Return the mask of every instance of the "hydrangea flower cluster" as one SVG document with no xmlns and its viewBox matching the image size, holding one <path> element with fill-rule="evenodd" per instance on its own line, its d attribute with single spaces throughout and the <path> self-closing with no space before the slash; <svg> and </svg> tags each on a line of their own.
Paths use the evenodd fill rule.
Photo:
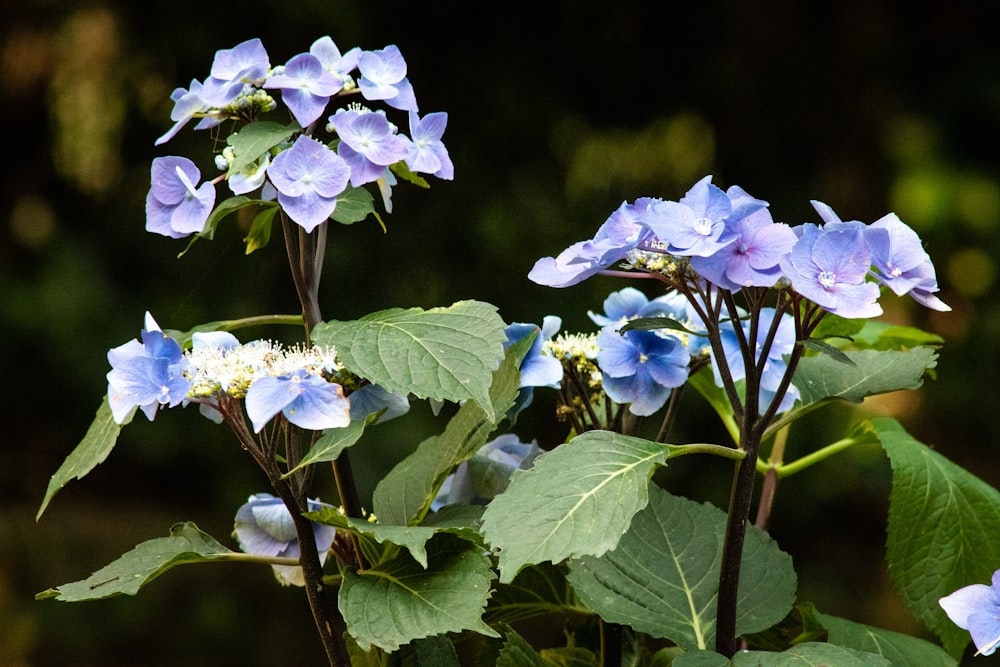
<svg viewBox="0 0 1000 667">
<path fill-rule="evenodd" d="M 449 180 L 453 178 L 453 164 L 441 139 L 447 124 L 447 114 L 441 111 L 420 116 L 414 90 L 407 77 L 407 63 L 396 45 L 368 52 L 355 47 L 343 54 L 328 35 L 315 41 L 307 52 L 295 55 L 283 65 L 273 66 L 260 39 L 252 39 L 216 53 L 208 78 L 172 92 L 174 125 L 154 143 L 165 144 L 192 120 L 198 119 L 195 130 L 209 129 L 231 119 L 239 126 L 216 161 L 225 174 L 202 184 L 200 171 L 190 159 L 176 156 L 155 158 L 151 169 L 152 183 L 147 198 L 147 231 L 179 238 L 203 232 L 216 201 L 215 184 L 224 178 L 235 196 L 256 193 L 260 202 L 276 201 L 293 221 L 310 232 L 333 215 L 339 198 L 350 189 L 376 182 L 389 212 L 391 187 L 396 181 L 392 169 L 401 169 L 411 180 L 421 173 Z M 319 122 L 332 102 L 356 95 L 407 113 L 411 137 L 402 135 L 383 109 L 372 110 L 357 102 L 336 109 L 323 125 Z M 294 122 L 287 130 L 273 123 L 262 127 L 256 123 L 277 109 L 276 93 Z M 256 124 L 255 141 L 239 142 L 234 138 Z M 318 128 L 332 136 L 323 142 L 315 136 Z M 267 145 L 262 147 L 256 139 L 263 136 Z"/>
<path fill-rule="evenodd" d="M 847 318 L 867 318 L 882 314 L 878 301 L 881 285 L 900 295 L 907 294 L 925 306 L 938 310 L 950 310 L 935 294 L 939 290 L 934 268 L 916 233 L 892 213 L 867 226 L 859 221 L 841 221 L 827 204 L 812 202 L 824 224 L 807 223 L 794 227 L 773 221 L 766 202 L 754 198 L 736 185 L 724 191 L 711 183 L 711 175 L 700 180 L 677 202 L 646 198 L 623 204 L 602 225 L 593 239 L 576 243 L 557 256 L 538 259 L 528 277 L 538 284 L 555 287 L 571 286 L 623 262 L 632 270 L 672 273 L 689 267 L 697 276 L 718 287 L 734 292 L 751 287 L 789 287 L 825 310 Z M 668 255 L 651 267 L 651 254 Z"/>
<path fill-rule="evenodd" d="M 200 403 L 204 413 L 217 421 L 221 419 L 220 401 L 242 398 L 256 433 L 260 430 L 280 412 L 291 423 L 306 429 L 319 430 L 346 426 L 351 419 L 350 402 L 339 383 L 333 381 L 341 369 L 333 349 L 292 347 L 286 348 L 272 341 L 260 340 L 242 344 L 228 332 L 195 333 L 191 350 L 183 352 L 178 342 L 164 333 L 149 313 L 140 340 L 132 340 L 107 353 L 113 369 L 107 374 L 109 403 L 116 423 L 123 423 L 133 408 L 140 407 L 151 421 L 159 407 Z"/>
<path fill-rule="evenodd" d="M 977 655 L 992 655 L 1000 644 L 1000 569 L 992 575 L 991 585 L 973 584 L 962 588 L 940 599 L 939 603 L 951 620 L 962 629 L 968 630 L 977 649 Z"/>
</svg>

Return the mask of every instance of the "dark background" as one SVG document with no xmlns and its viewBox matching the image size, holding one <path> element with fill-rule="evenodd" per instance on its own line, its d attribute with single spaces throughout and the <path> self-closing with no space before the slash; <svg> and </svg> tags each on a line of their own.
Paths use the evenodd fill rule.
<svg viewBox="0 0 1000 667">
<path fill-rule="evenodd" d="M 771 203 L 775 218 L 793 224 L 817 220 L 808 200 L 822 199 L 846 219 L 872 220 L 894 210 L 922 235 L 953 313 L 930 313 L 907 301 L 884 296 L 885 320 L 924 327 L 946 338 L 936 378 L 918 392 L 903 392 L 809 419 L 792 436 L 795 456 L 842 437 L 865 414 L 894 414 L 917 437 L 994 484 L 1000 484 L 996 459 L 999 302 L 994 296 L 1000 210 L 1000 53 L 986 3 L 614 2 L 497 3 L 320 1 L 239 3 L 1 1 L 0 16 L 0 110 L 5 139 L 0 198 L 0 398 L 3 409 L 0 472 L 0 665 L 124 665 L 313 664 L 321 658 L 301 591 L 278 588 L 267 569 L 231 564 L 174 569 L 137 596 L 73 605 L 32 599 L 37 591 L 82 578 L 143 540 L 164 536 L 174 521 L 191 520 L 230 546 L 232 515 L 250 493 L 266 490 L 266 482 L 228 434 L 189 410 L 161 412 L 154 425 L 137 416 L 106 463 L 59 493 L 39 523 L 33 520 L 50 476 L 83 435 L 105 390 L 106 350 L 137 334 L 147 308 L 164 327 L 185 329 L 203 321 L 297 310 L 280 244 L 244 257 L 238 222 L 224 221 L 213 243 L 198 243 L 180 260 L 185 244 L 143 231 L 150 159 L 170 153 L 194 158 L 205 175 L 213 175 L 210 133 L 186 130 L 163 148 L 152 144 L 170 125 L 170 90 L 207 76 L 215 51 L 258 36 L 278 65 L 328 33 L 342 49 L 400 46 L 423 112 L 448 111 L 446 142 L 456 167 L 454 182 L 433 181 L 430 191 L 399 185 L 385 235 L 372 220 L 332 230 L 321 298 L 325 316 L 345 320 L 387 307 L 434 307 L 470 297 L 495 303 L 506 321 L 534 321 L 558 313 L 569 331 L 591 330 L 586 313 L 624 283 L 603 277 L 563 291 L 538 287 L 525 278 L 534 261 L 589 236 L 619 203 L 645 195 L 676 199 L 707 172 L 723 187 L 736 184 Z M 785 482 L 779 490 L 771 532 L 796 561 L 801 599 L 814 601 L 822 611 L 908 633 L 924 633 L 894 595 L 883 561 L 890 470 L 879 449 L 851 451 Z M 444 427 L 419 405 L 405 425 L 385 424 L 352 450 L 363 493 L 418 441 Z M 675 463 L 660 479 L 673 491 L 723 504 L 730 474 L 722 462 Z M 517 430 L 551 447 L 566 431 L 549 416 L 544 394 Z M 677 439 L 721 438 L 704 409 L 691 399 Z M 335 495 L 326 481 L 316 491 L 327 499 Z"/>
</svg>

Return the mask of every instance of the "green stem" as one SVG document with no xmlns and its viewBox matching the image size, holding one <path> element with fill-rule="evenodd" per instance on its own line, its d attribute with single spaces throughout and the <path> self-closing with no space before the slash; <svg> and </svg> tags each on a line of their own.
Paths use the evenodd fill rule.
<svg viewBox="0 0 1000 667">
<path fill-rule="evenodd" d="M 690 454 L 710 454 L 723 457 L 732 460 L 741 461 L 746 458 L 746 452 L 735 448 L 719 445 L 707 443 L 692 443 L 694 444 L 674 445 L 667 445 L 669 449 L 667 460 Z"/>
<path fill-rule="evenodd" d="M 850 437 L 839 440 L 787 464 L 772 467 L 778 478 L 783 478 L 800 472 L 840 452 L 860 444 L 874 444 L 879 442 L 877 438 L 870 436 L 862 436 L 858 437 Z"/>
</svg>

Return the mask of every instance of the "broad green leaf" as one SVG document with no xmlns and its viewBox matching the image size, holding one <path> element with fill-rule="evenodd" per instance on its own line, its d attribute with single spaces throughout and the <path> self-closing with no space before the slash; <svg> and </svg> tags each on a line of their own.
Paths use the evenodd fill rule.
<svg viewBox="0 0 1000 667">
<path fill-rule="evenodd" d="M 425 178 L 417 173 L 411 171 L 404 161 L 402 160 L 390 165 L 390 170 L 401 179 L 428 190 L 430 186 Z"/>
<path fill-rule="evenodd" d="M 248 255 L 257 250 L 266 247 L 270 241 L 273 219 L 280 208 L 273 206 L 269 206 L 264 208 L 255 216 L 250 229 L 244 240 L 245 244 L 245 254 Z"/>
<path fill-rule="evenodd" d="M 797 645 L 781 653 L 774 653 L 755 651 L 743 651 L 736 654 L 730 664 L 734 667 L 891 667 L 891 663 L 881 656 L 827 643 L 811 642 Z"/>
<path fill-rule="evenodd" d="M 416 561 L 402 553 L 393 561 L 365 570 L 345 570 L 339 596 L 339 608 L 347 625 L 347 630 L 364 651 L 373 645 L 391 651 L 416 639 L 451 632 L 470 630 L 492 637 L 499 636 L 481 620 L 481 615 L 489 597 L 493 573 L 490 560 L 479 548 L 451 535 L 440 535 L 428 544 L 428 568 L 424 568 Z"/>
<path fill-rule="evenodd" d="M 106 395 L 97 411 L 95 418 L 82 440 L 67 457 L 50 479 L 45 495 L 36 515 L 37 522 L 56 493 L 73 479 L 81 479 L 105 460 L 114 447 L 123 425 L 129 424 L 136 410 L 132 410 L 121 425 L 115 423 Z"/>
<path fill-rule="evenodd" d="M 824 355 L 802 358 L 793 381 L 800 391 L 802 404 L 807 404 L 830 398 L 836 398 L 859 403 L 867 396 L 904 389 L 915 389 L 920 387 L 926 370 L 936 365 L 937 353 L 929 348 L 922 347 L 904 351 L 876 351 L 872 350 L 846 351 L 845 355 L 855 364 L 847 364 Z"/>
<path fill-rule="evenodd" d="M 623 624 L 652 636 L 666 638 L 688 650 L 701 650 L 714 646 L 719 573 L 727 515 L 716 507 L 672 495 L 650 484 L 650 504 L 635 516 L 630 527 L 614 549 L 600 557 L 584 557 L 570 561 L 569 580 L 582 601 L 607 621 Z M 747 532 L 743 555 L 737 610 L 737 633 L 741 635 L 761 631 L 782 620 L 793 607 L 797 580 L 790 558 L 764 533 L 751 526 Z"/>
<path fill-rule="evenodd" d="M 529 643 L 520 635 L 509 628 L 505 633 L 506 640 L 498 655 L 495 667 L 547 667 L 547 664 Z"/>
<path fill-rule="evenodd" d="M 447 506 L 425 516 L 420 525 L 436 528 L 440 531 L 448 532 L 468 541 L 477 543 L 486 548 L 479 531 L 484 506 L 455 504 Z"/>
<path fill-rule="evenodd" d="M 340 360 L 350 371 L 391 391 L 439 400 L 459 401 L 473 399 L 486 409 L 488 419 L 496 421 L 488 391 L 491 377 L 503 356 L 504 322 L 497 314 L 495 306 L 478 301 L 460 301 L 447 308 L 421 309 L 393 309 L 377 312 L 355 321 L 332 321 L 318 324 L 312 333 L 315 344 L 335 346 Z"/>
<path fill-rule="evenodd" d="M 521 566 L 549 561 L 555 563 L 572 556 L 599 555 L 614 547 L 638 511 L 648 503 L 648 481 L 657 465 L 663 464 L 669 451 L 667 445 L 605 431 L 590 431 L 536 458 L 531 469 L 515 471 L 507 490 L 492 500 L 484 514 L 482 534 L 498 553 L 502 583 L 511 583 Z"/>
<path fill-rule="evenodd" d="M 448 637 L 440 635 L 416 640 L 401 650 L 399 663 L 400 667 L 461 667 L 455 646 Z"/>
<path fill-rule="evenodd" d="M 659 316 L 661 317 L 639 318 L 634 318 L 625 323 L 618 331 L 625 332 L 631 330 L 658 330 L 667 329 L 680 332 L 684 334 L 700 337 L 707 337 L 706 333 L 694 331 L 686 327 L 681 323 L 671 317 Z"/>
<path fill-rule="evenodd" d="M 245 126 L 237 133 L 233 133 L 228 137 L 227 142 L 233 148 L 234 160 L 230 167 L 230 171 L 238 172 L 249 166 L 274 147 L 289 139 L 296 132 L 302 129 L 295 121 L 286 126 L 269 121 L 258 121 Z"/>
<path fill-rule="evenodd" d="M 881 350 L 906 349 L 922 346 L 941 346 L 944 341 L 939 335 L 924 331 L 916 327 L 893 325 L 875 320 L 866 320 L 864 327 L 852 337 L 855 346 L 865 348 Z"/>
<path fill-rule="evenodd" d="M 700 650 L 698 651 L 690 651 L 673 659 L 670 667 L 727 667 L 731 664 L 729 659 L 721 654 L 708 650 Z"/>
<path fill-rule="evenodd" d="M 374 212 L 374 201 L 370 192 L 365 188 L 348 186 L 347 190 L 338 196 L 335 209 L 331 217 L 334 221 L 343 224 L 351 224 L 362 221 L 370 214 Z"/>
<path fill-rule="evenodd" d="M 580 605 L 573 590 L 560 568 L 548 562 L 523 568 L 510 584 L 500 584 L 494 593 L 486 612 L 486 618 L 491 624 L 504 623 L 513 623 L 544 614 L 563 614 L 569 611 L 580 613 L 588 613 L 587 609 Z"/>
<path fill-rule="evenodd" d="M 286 478 L 302 468 L 316 463 L 333 461 L 337 459 L 343 450 L 355 444 L 363 434 L 366 424 L 366 419 L 354 419 L 346 427 L 327 429 L 313 445 L 297 466 L 287 472 L 282 478 Z"/>
<path fill-rule="evenodd" d="M 828 642 L 834 644 L 879 655 L 887 659 L 893 667 L 909 667 L 917 665 L 921 667 L 955 667 L 958 663 L 939 646 L 912 636 L 886 630 L 823 614 L 818 614 L 819 620 L 828 631 Z"/>
<path fill-rule="evenodd" d="M 1000 562 L 1000 491 L 913 438 L 892 418 L 875 418 L 870 420 L 871 427 L 881 441 L 892 466 L 892 482 L 887 533 L 887 557 L 889 573 L 903 600 L 916 616 L 941 638 L 946 651 L 953 656 L 959 656 L 970 640 L 969 634 L 950 621 L 937 602 L 940 598 L 973 583 L 988 584 L 992 574 Z"/>
<path fill-rule="evenodd" d="M 518 395 L 520 379 L 519 365 L 531 342 L 529 337 L 510 347 L 502 364 L 495 374 L 489 392 L 491 405 L 489 413 L 473 401 L 466 402 L 449 422 L 443 433 L 423 441 L 416 450 L 394 467 L 378 484 L 373 495 L 373 509 L 380 522 L 389 525 L 408 525 L 421 520 L 445 478 L 455 467 L 475 454 L 496 427 L 497 420 L 509 410 Z"/>
<path fill-rule="evenodd" d="M 36 599 L 53 598 L 69 602 L 101 599 L 121 594 L 134 595 L 144 586 L 163 573 L 176 566 L 187 563 L 205 562 L 238 554 L 224 547 L 213 538 L 200 530 L 191 522 L 175 524 L 171 529 L 169 537 L 153 539 L 142 543 L 113 562 L 97 571 L 84 580 L 63 585 L 36 595 Z"/>
</svg>

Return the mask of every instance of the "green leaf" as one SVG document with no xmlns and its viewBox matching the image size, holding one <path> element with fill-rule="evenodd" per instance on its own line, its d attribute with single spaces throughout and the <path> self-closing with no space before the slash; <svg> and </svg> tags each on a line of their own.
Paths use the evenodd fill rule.
<svg viewBox="0 0 1000 667">
<path fill-rule="evenodd" d="M 489 419 L 496 420 L 489 397 L 490 379 L 503 356 L 504 324 L 493 305 L 475 301 L 460 301 L 447 308 L 421 309 L 392 309 L 377 312 L 355 321 L 332 321 L 317 325 L 312 333 L 315 344 L 334 346 L 341 361 L 350 371 L 391 391 L 439 400 L 460 401 L 472 398 L 485 409 Z"/>
<path fill-rule="evenodd" d="M 400 667 L 461 667 L 455 646 L 446 636 L 435 636 L 416 640 L 402 649 L 400 657 Z M 351 667 L 356 667 L 352 663 Z"/>
<path fill-rule="evenodd" d="M 671 662 L 671 667 L 727 667 L 731 664 L 729 659 L 722 655 L 713 651 L 705 650 L 691 651 L 677 657 Z"/>
<path fill-rule="evenodd" d="M 818 613 L 819 620 L 828 631 L 828 639 L 829 643 L 879 655 L 887 659 L 893 667 L 908 667 L 916 665 L 923 667 L 954 667 L 959 663 L 940 647 L 919 638 L 858 623 L 845 619 Z"/>
<path fill-rule="evenodd" d="M 354 419 L 346 427 L 328 429 L 323 432 L 297 466 L 285 473 L 282 477 L 287 478 L 303 467 L 317 463 L 333 461 L 337 459 L 343 450 L 355 444 L 361 437 L 367 423 L 365 419 Z"/>
<path fill-rule="evenodd" d="M 350 633 L 361 648 L 366 650 L 372 645 L 391 651 L 415 639 L 451 632 L 470 630 L 492 637 L 499 636 L 480 619 L 489 596 L 493 573 L 490 561 L 479 548 L 451 535 L 439 535 L 428 544 L 428 568 L 424 568 L 416 561 L 402 553 L 393 561 L 364 570 L 345 570 L 339 596 L 339 607 Z"/>
<path fill-rule="evenodd" d="M 280 208 L 274 206 L 266 207 L 255 216 L 250 230 L 244 240 L 246 249 L 244 254 L 248 255 L 257 250 L 266 247 L 270 240 L 273 219 Z"/>
<path fill-rule="evenodd" d="M 411 171 L 403 160 L 390 165 L 390 170 L 401 179 L 428 190 L 430 186 L 426 179 L 416 173 Z"/>
<path fill-rule="evenodd" d="M 631 526 L 614 549 L 601 557 L 585 557 L 570 561 L 569 580 L 582 601 L 607 621 L 623 624 L 655 637 L 667 638 L 687 650 L 707 649 L 714 644 L 719 572 L 727 515 L 716 507 L 672 495 L 650 484 L 650 504 L 635 516 Z M 793 607 L 797 580 L 790 558 L 764 533 L 750 526 L 744 547 L 737 607 L 737 634 L 743 635 L 765 629 L 782 620 Z"/>
<path fill-rule="evenodd" d="M 115 423 L 106 395 L 102 400 L 95 417 L 83 439 L 67 457 L 50 479 L 45 495 L 36 515 L 37 522 L 56 493 L 73 479 L 81 479 L 105 460 L 115 446 L 122 427 L 130 422 L 136 410 L 132 410 L 121 425 Z"/>
<path fill-rule="evenodd" d="M 347 190 L 338 196 L 335 209 L 331 217 L 336 222 L 347 225 L 362 221 L 371 213 L 374 213 L 374 199 L 366 188 L 348 186 Z"/>
<path fill-rule="evenodd" d="M 84 580 L 63 585 L 36 595 L 36 599 L 51 598 L 71 602 L 101 599 L 121 594 L 134 595 L 144 586 L 171 568 L 186 563 L 204 562 L 235 554 L 191 523 L 177 523 L 171 528 L 170 537 L 159 538 L 144 542 Z"/>
<path fill-rule="evenodd" d="M 887 533 L 887 556 L 889 573 L 906 606 L 941 639 L 947 652 L 958 657 L 970 640 L 969 634 L 950 621 L 938 603 L 940 598 L 973 583 L 988 584 L 992 574 L 1000 562 L 1000 491 L 913 438 L 892 418 L 875 418 L 868 421 L 882 443 L 892 466 L 892 482 Z"/>
<path fill-rule="evenodd" d="M 881 656 L 835 645 L 826 643 L 813 642 L 800 644 L 781 653 L 774 653 L 754 651 L 738 652 L 731 662 L 732 667 L 891 667 L 891 663 Z"/>
<path fill-rule="evenodd" d="M 915 327 L 894 325 L 874 320 L 866 320 L 863 328 L 852 337 L 856 347 L 880 350 L 901 349 L 907 349 L 922 346 L 941 346 L 944 341 L 939 335 L 924 331 Z"/>
<path fill-rule="evenodd" d="M 850 365 L 855 366 L 855 362 L 847 355 L 838 348 L 821 340 L 815 339 L 810 339 L 803 342 L 803 345 L 807 348 L 828 355 L 836 361 Z"/>
<path fill-rule="evenodd" d="M 491 624 L 502 623 L 513 623 L 544 614 L 563 614 L 569 611 L 580 613 L 588 613 L 579 603 L 573 590 L 560 568 L 548 562 L 523 568 L 511 583 L 499 585 L 490 601 L 485 617 Z"/>
<path fill-rule="evenodd" d="M 226 141 L 234 150 L 234 160 L 230 167 L 230 171 L 235 172 L 242 171 L 260 158 L 274 147 L 289 139 L 296 132 L 302 129 L 295 121 L 286 126 L 269 121 L 258 121 L 245 126 L 237 133 L 232 133 Z"/>
<path fill-rule="evenodd" d="M 641 318 L 636 318 L 628 321 L 618 330 L 623 333 L 630 330 L 653 330 L 668 329 L 680 332 L 688 335 L 692 335 L 706 338 L 707 334 L 689 329 L 676 320 L 670 317 L 660 316 L 661 317 Z"/>
<path fill-rule="evenodd" d="M 529 643 L 521 635 L 509 628 L 505 633 L 506 640 L 498 655 L 495 667 L 546 667 L 547 664 Z"/>
<path fill-rule="evenodd" d="M 449 422 L 443 433 L 423 441 L 416 450 L 401 461 L 378 483 L 373 495 L 373 509 L 380 522 L 391 525 L 407 525 L 418 522 L 427 513 L 429 506 L 447 475 L 459 464 L 474 455 L 487 441 L 498 421 L 512 406 L 518 394 L 520 379 L 519 365 L 532 340 L 526 339 L 510 347 L 502 364 L 494 374 L 494 379 L 489 390 L 490 408 L 489 413 L 476 402 L 466 402 Z"/>
<path fill-rule="evenodd" d="M 367 521 L 362 519 L 346 517 L 338 508 L 324 508 L 318 511 L 303 513 L 310 520 L 344 529 L 354 533 L 367 536 L 379 543 L 389 543 L 406 548 L 412 557 L 424 568 L 428 567 L 426 544 L 439 530 L 435 528 L 423 526 L 409 526 L 383 525 L 375 521 Z"/>
<path fill-rule="evenodd" d="M 216 205 L 207 220 L 202 232 L 196 235 L 195 238 L 205 238 L 210 240 L 214 237 L 214 233 L 221 220 L 236 211 L 249 206 L 255 206 L 265 204 L 259 200 L 252 199 L 243 195 L 238 195 L 226 199 Z M 269 208 L 277 208 L 273 204 Z"/>
<path fill-rule="evenodd" d="M 853 362 L 853 366 L 825 355 L 804 358 L 800 361 L 793 383 L 799 388 L 803 405 L 834 398 L 860 403 L 866 396 L 904 389 L 915 389 L 920 387 L 926 370 L 936 365 L 937 353 L 931 349 L 923 347 L 905 351 L 876 351 L 872 350 L 848 351 L 843 353 Z"/>
<path fill-rule="evenodd" d="M 502 583 L 510 583 L 522 566 L 548 561 L 556 563 L 572 556 L 599 555 L 614 547 L 638 511 L 648 503 L 648 481 L 657 465 L 663 464 L 669 451 L 667 446 L 647 440 L 604 431 L 590 431 L 573 439 L 568 443 L 538 456 L 530 469 L 516 471 L 507 490 L 492 501 L 483 515 L 483 535 L 498 553 Z"/>
</svg>

